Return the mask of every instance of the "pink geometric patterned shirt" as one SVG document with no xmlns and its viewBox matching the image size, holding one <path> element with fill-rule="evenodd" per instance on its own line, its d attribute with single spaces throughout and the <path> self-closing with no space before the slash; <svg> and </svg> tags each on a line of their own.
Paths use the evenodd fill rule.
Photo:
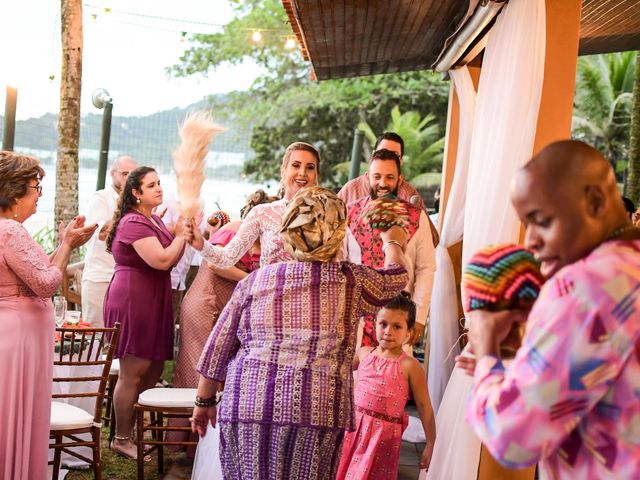
<svg viewBox="0 0 640 480">
<path fill-rule="evenodd" d="M 505 368 L 500 360 L 490 356 L 482 358 L 476 366 L 473 393 L 468 406 L 467 418 L 482 441 L 500 462 L 511 467 L 522 467 L 539 462 L 541 478 L 563 479 L 640 479 L 640 312 L 640 241 L 607 241 L 585 258 L 564 268 L 546 283 L 529 316 L 524 342 L 512 364 Z"/>
</svg>

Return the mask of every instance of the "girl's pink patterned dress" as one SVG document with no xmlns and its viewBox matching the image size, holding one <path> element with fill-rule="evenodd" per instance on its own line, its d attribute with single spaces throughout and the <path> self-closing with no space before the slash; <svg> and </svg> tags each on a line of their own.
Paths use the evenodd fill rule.
<svg viewBox="0 0 640 480">
<path fill-rule="evenodd" d="M 355 393 L 356 428 L 354 432 L 345 432 L 341 459 L 336 478 L 354 480 L 375 479 L 397 479 L 402 434 L 407 424 L 407 416 L 404 411 L 409 389 L 407 382 L 402 373 L 400 363 L 406 354 L 402 353 L 397 359 L 386 359 L 375 355 L 372 351 L 362 360 L 358 369 L 358 381 Z"/>
</svg>

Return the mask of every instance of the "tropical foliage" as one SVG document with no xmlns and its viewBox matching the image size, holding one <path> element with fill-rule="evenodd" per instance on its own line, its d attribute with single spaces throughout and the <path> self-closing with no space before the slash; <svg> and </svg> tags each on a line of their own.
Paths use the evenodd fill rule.
<svg viewBox="0 0 640 480">
<path fill-rule="evenodd" d="M 594 146 L 602 152 L 621 175 L 627 167 L 631 104 L 635 67 L 635 51 L 609 54 L 582 57 L 578 59 L 573 127 L 573 136 Z"/>
<path fill-rule="evenodd" d="M 391 111 L 391 120 L 383 130 L 392 131 L 399 134 L 404 139 L 404 154 L 403 173 L 409 181 L 418 176 L 430 172 L 440 172 L 442 168 L 442 157 L 444 146 L 444 139 L 440 125 L 436 122 L 434 114 L 427 114 L 423 119 L 418 111 L 409 111 L 401 114 L 400 109 L 396 106 Z M 368 123 L 364 122 L 358 126 L 364 131 L 370 147 L 374 145 L 377 137 L 381 132 L 375 133 Z"/>
<path fill-rule="evenodd" d="M 629 173 L 627 181 L 627 194 L 637 206 L 640 201 L 640 68 L 636 68 L 635 74 L 633 94 L 630 131 L 630 140 L 629 163 L 628 169 Z M 640 64 L 640 51 L 636 53 L 636 65 Z"/>
<path fill-rule="evenodd" d="M 353 130 L 364 121 L 376 132 L 382 131 L 388 123 L 391 111 L 396 106 L 400 112 L 415 111 L 420 119 L 431 114 L 430 127 L 443 131 L 447 108 L 448 84 L 432 73 L 424 71 L 318 82 L 310 80 L 310 64 L 303 61 L 298 49 L 285 50 L 282 45 L 282 35 L 292 33 L 279 0 L 233 0 L 238 17 L 223 28 L 221 33 L 213 35 L 197 35 L 189 38 L 193 45 L 181 59 L 181 63 L 168 69 L 173 75 L 189 75 L 195 73 L 205 73 L 224 63 L 238 63 L 249 59 L 262 66 L 265 72 L 248 92 L 235 92 L 226 105 L 213 105 L 219 113 L 227 112 L 235 122 L 244 122 L 253 128 L 251 146 L 256 155 L 244 165 L 244 172 L 258 180 L 278 178 L 281 159 L 286 146 L 295 141 L 307 141 L 320 148 L 322 159 L 320 171 L 322 181 L 329 185 L 340 185 L 346 180 L 348 170 L 337 166 L 349 161 L 353 139 Z M 258 25 L 271 29 L 266 31 L 260 44 L 254 45 L 249 41 L 247 29 Z M 415 160 L 431 167 L 438 164 L 427 157 Z"/>
</svg>

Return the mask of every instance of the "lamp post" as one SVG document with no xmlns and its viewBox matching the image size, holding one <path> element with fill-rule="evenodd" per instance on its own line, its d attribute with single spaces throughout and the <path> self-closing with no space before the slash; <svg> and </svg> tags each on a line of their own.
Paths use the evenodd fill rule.
<svg viewBox="0 0 640 480">
<path fill-rule="evenodd" d="M 350 169 L 349 180 L 356 178 L 360 175 L 360 164 L 362 156 L 362 150 L 364 139 L 364 132 L 361 130 L 356 128 L 354 131 L 354 138 L 352 148 Z"/>
<path fill-rule="evenodd" d="M 8 86 L 6 88 L 6 96 L 4 120 L 3 141 L 2 149 L 6 151 L 12 151 L 14 147 L 16 113 L 17 101 L 17 88 Z"/>
<path fill-rule="evenodd" d="M 112 112 L 112 99 L 107 90 L 102 88 L 94 90 L 92 97 L 92 102 L 95 107 L 99 109 L 104 109 L 102 125 L 101 139 L 97 183 L 96 189 L 100 190 L 105 188 L 106 174 L 108 159 Z"/>
</svg>

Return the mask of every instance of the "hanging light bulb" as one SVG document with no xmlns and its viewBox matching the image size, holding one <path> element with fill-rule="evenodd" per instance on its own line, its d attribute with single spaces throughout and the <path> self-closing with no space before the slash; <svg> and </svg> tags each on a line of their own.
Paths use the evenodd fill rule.
<svg viewBox="0 0 640 480">
<path fill-rule="evenodd" d="M 296 44 L 295 40 L 293 37 L 289 36 L 286 40 L 284 46 L 285 49 L 290 50 L 294 48 L 295 48 Z"/>
<path fill-rule="evenodd" d="M 254 30 L 251 37 L 253 42 L 257 43 L 261 41 L 262 39 L 262 33 L 258 30 Z"/>
</svg>

